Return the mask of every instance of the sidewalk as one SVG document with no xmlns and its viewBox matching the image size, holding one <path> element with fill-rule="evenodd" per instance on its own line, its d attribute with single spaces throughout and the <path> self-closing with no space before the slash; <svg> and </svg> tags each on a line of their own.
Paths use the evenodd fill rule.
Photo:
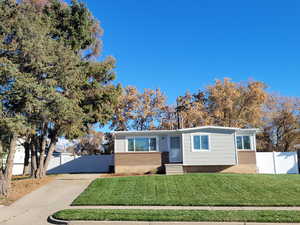
<svg viewBox="0 0 300 225">
<path fill-rule="evenodd" d="M 64 209 L 69 206 L 72 201 L 84 190 L 91 181 L 99 176 L 99 174 L 75 174 L 73 175 L 59 175 L 55 180 L 40 188 L 32 192 L 20 199 L 13 203 L 12 205 L 0 207 L 0 224 L 7 225 L 44 225 L 49 224 L 47 221 L 48 216 L 59 210 Z"/>
</svg>

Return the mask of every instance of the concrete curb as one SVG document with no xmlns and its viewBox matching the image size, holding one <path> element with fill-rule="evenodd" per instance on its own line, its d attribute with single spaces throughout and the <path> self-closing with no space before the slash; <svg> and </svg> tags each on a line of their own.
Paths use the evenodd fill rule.
<svg viewBox="0 0 300 225">
<path fill-rule="evenodd" d="M 64 225 L 68 225 L 69 223 L 69 221 L 67 221 L 56 219 L 51 215 L 51 217 L 50 215 L 47 219 L 47 222 L 54 224 Z"/>
<path fill-rule="evenodd" d="M 270 222 L 266 223 L 244 222 L 206 222 L 200 221 L 202 222 L 197 222 L 171 221 L 90 221 L 86 220 L 86 221 L 81 220 L 83 221 L 73 220 L 75 221 L 67 221 L 69 222 L 64 221 L 64 223 L 60 223 L 61 224 L 76 225 L 125 225 L 170 225 L 168 224 L 176 225 L 299 225 L 299 223 L 268 223 Z"/>
<path fill-rule="evenodd" d="M 295 207 L 293 206 L 272 207 L 268 206 L 124 206 L 110 205 L 96 206 L 88 205 L 86 206 L 69 206 L 65 209 L 142 209 L 146 210 L 150 209 L 157 210 L 164 210 L 162 209 L 171 210 L 210 210 L 215 211 L 220 210 L 229 211 L 233 210 L 233 211 L 254 210 L 262 210 L 260 211 L 266 210 L 287 211 L 300 211 L 300 207 L 298 206 Z"/>
</svg>

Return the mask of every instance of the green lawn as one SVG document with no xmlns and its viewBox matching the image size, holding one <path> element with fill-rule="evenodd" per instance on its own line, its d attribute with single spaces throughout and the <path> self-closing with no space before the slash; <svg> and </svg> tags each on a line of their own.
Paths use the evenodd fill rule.
<svg viewBox="0 0 300 225">
<path fill-rule="evenodd" d="M 116 210 L 110 209 L 106 210 L 102 209 L 68 209 L 57 212 L 53 215 L 56 219 L 69 220 L 84 220 L 113 221 L 201 221 L 230 222 L 228 221 L 237 222 L 300 222 L 300 211 L 272 211 L 268 210 L 264 211 L 219 211 L 197 210 L 140 210 L 136 209 L 120 210 Z"/>
<path fill-rule="evenodd" d="M 107 178 L 103 178 L 97 179 L 91 183 L 87 189 L 71 204 L 76 205 L 180 205 L 184 206 L 193 205 L 211 205 L 220 206 L 224 205 L 235 206 L 300 206 L 300 175 L 256 175 L 234 174 L 188 174 L 183 175 L 165 176 L 166 175 Z"/>
</svg>

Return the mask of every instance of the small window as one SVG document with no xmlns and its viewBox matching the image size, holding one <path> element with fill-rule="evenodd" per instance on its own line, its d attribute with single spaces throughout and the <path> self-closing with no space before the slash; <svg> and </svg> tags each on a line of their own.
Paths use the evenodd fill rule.
<svg viewBox="0 0 300 225">
<path fill-rule="evenodd" d="M 180 141 L 180 137 L 178 136 L 172 136 L 174 137 L 170 137 L 170 148 L 173 149 L 179 149 L 181 148 Z"/>
<path fill-rule="evenodd" d="M 128 138 L 128 151 L 130 151 L 130 152 L 134 151 L 134 139 L 130 138 L 129 140 Z"/>
<path fill-rule="evenodd" d="M 193 135 L 193 149 L 197 151 L 202 150 L 209 150 L 209 139 L 208 135 Z"/>
<path fill-rule="evenodd" d="M 157 142 L 156 137 L 149 137 L 151 138 L 145 137 L 133 137 L 127 139 L 128 143 L 127 150 L 128 148 L 128 152 L 142 152 L 157 151 Z"/>
<path fill-rule="evenodd" d="M 250 136 L 237 136 L 236 139 L 237 149 L 244 150 L 251 150 L 251 140 Z"/>
<path fill-rule="evenodd" d="M 243 149 L 243 139 L 242 141 L 243 137 L 241 136 L 237 136 L 237 148 L 239 149 Z"/>
<path fill-rule="evenodd" d="M 208 136 L 206 135 L 202 135 L 201 138 L 201 149 L 209 150 L 207 149 L 209 149 Z"/>
<path fill-rule="evenodd" d="M 156 138 L 150 138 L 150 151 L 156 151 L 156 146 L 157 146 L 156 142 Z"/>
</svg>

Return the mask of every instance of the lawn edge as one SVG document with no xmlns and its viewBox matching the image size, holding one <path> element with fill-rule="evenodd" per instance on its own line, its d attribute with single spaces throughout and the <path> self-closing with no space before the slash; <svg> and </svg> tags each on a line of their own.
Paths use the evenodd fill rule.
<svg viewBox="0 0 300 225">
<path fill-rule="evenodd" d="M 239 219 L 234 219 L 230 221 L 210 220 L 160 220 L 158 217 L 157 220 L 142 220 L 138 219 L 134 220 L 112 219 L 107 219 L 103 220 L 99 219 L 82 219 L 78 218 L 74 219 L 71 218 L 67 219 L 55 218 L 54 215 L 59 212 L 64 211 L 73 210 L 73 209 L 68 208 L 57 211 L 50 216 L 49 215 L 50 223 L 52 220 L 52 223 L 57 224 L 68 224 L 71 222 L 77 221 L 82 222 L 93 222 L 91 221 L 98 222 L 144 222 L 164 222 L 168 223 L 172 222 L 181 223 L 193 223 L 197 222 L 212 223 L 237 223 L 264 224 L 275 224 L 273 223 L 279 224 L 284 223 L 284 224 L 288 223 L 293 224 L 300 224 L 300 220 L 294 221 L 275 220 L 269 221 L 262 221 L 257 218 L 257 219 L 251 221 L 247 221 Z M 118 211 L 118 210 L 122 211 L 124 209 L 91 209 L 96 211 L 107 210 Z M 218 210 L 183 210 L 185 209 L 179 210 L 175 210 L 176 211 L 220 211 Z M 246 210 L 249 211 L 255 211 L 259 212 L 266 211 L 271 211 L 275 212 L 278 210 Z M 236 211 L 245 212 L 245 210 L 228 210 L 228 212 Z M 128 209 L 129 211 L 132 210 L 144 211 L 144 209 Z M 83 211 L 88 210 L 90 209 L 74 209 L 74 210 Z M 290 211 L 296 212 L 298 211 L 292 210 L 287 210 L 287 212 Z M 174 211 L 172 210 L 166 210 L 169 211 Z M 153 209 L 154 211 L 157 209 Z"/>
</svg>

